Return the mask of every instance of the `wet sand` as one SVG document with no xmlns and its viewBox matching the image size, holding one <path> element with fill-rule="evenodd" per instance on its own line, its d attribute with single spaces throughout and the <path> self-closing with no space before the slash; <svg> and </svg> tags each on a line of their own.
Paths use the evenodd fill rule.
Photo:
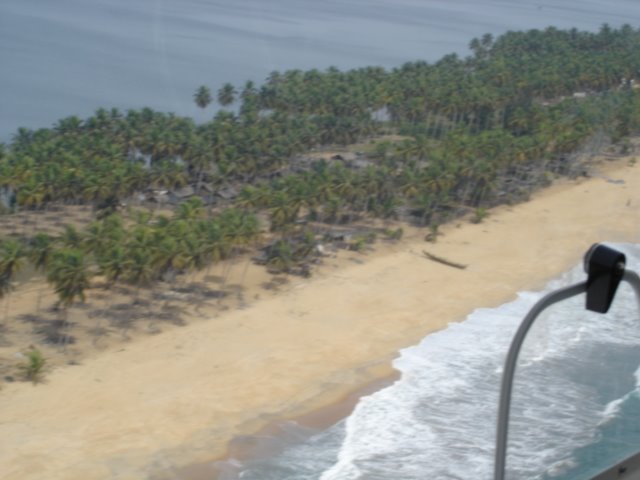
<svg viewBox="0 0 640 480">
<path fill-rule="evenodd" d="M 360 398 L 364 397 L 393 384 L 400 376 L 399 372 L 390 368 L 390 373 L 386 376 L 374 380 L 347 394 L 342 398 L 335 402 L 293 418 L 283 419 L 272 422 L 251 435 L 240 435 L 230 441 L 224 457 L 198 463 L 174 470 L 172 474 L 175 480 L 214 480 L 230 470 L 236 471 L 235 465 L 237 461 L 250 461 L 257 458 L 268 458 L 276 455 L 293 442 L 299 442 L 332 426 L 352 413 Z M 293 440 L 291 430 L 295 431 Z"/>
<path fill-rule="evenodd" d="M 537 194 L 526 204 L 495 209 L 480 225 L 462 221 L 447 226 L 436 244 L 423 242 L 424 231 L 409 230 L 401 243 L 390 246 L 378 245 L 375 252 L 329 261 L 313 279 L 292 279 L 285 291 L 238 310 L 156 336 L 140 338 L 120 348 L 104 351 L 76 366 L 55 369 L 43 385 L 5 384 L 0 394 L 0 469 L 5 479 L 104 479 L 174 478 L 179 468 L 225 455 L 230 439 L 257 432 L 274 422 L 298 417 L 343 400 L 349 393 L 391 372 L 390 363 L 399 349 L 419 342 L 424 336 L 466 316 L 473 308 L 497 306 L 513 298 L 521 290 L 537 288 L 578 262 L 594 241 L 639 242 L 640 234 L 640 168 L 623 160 L 600 167 L 602 173 L 590 179 L 562 182 Z M 468 266 L 467 270 L 459 270 L 425 259 L 423 250 Z"/>
</svg>

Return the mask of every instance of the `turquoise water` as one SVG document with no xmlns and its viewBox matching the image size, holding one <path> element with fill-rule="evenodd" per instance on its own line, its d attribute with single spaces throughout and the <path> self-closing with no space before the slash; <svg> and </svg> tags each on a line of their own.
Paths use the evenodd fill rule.
<svg viewBox="0 0 640 480">
<path fill-rule="evenodd" d="M 603 465 L 614 465 L 615 461 L 622 460 L 638 452 L 638 440 L 640 436 L 640 424 L 638 420 L 640 416 L 640 397 L 636 391 L 621 403 L 619 409 L 609 422 L 602 426 L 598 432 L 596 441 L 574 452 L 574 466 L 567 472 L 554 477 L 545 477 L 545 479 L 564 480 L 571 480 L 591 477 L 601 472 Z"/>
<path fill-rule="evenodd" d="M 333 65 L 343 69 L 371 65 L 394 67 L 416 59 L 434 60 L 453 51 L 464 54 L 470 40 L 487 32 L 498 34 L 508 30 L 545 27 L 549 25 L 596 30 L 604 21 L 616 26 L 626 22 L 637 25 L 640 21 L 640 2 L 632 0 L 415 0 L 34 0 L 1 0 L 0 9 L 0 140 L 7 140 L 19 125 L 32 128 L 49 126 L 58 119 L 72 114 L 87 116 L 100 107 L 137 108 L 145 106 L 203 118 L 190 99 L 197 86 L 206 84 L 217 90 L 225 81 L 240 85 L 249 79 L 260 82 L 273 70 L 323 68 Z"/>
<path fill-rule="evenodd" d="M 359 480 L 492 479 L 498 395 L 502 366 L 511 339 L 518 324 L 532 305 L 545 292 L 522 292 L 515 301 L 493 309 L 477 309 L 465 321 L 425 338 L 419 345 L 403 350 L 395 365 L 402 375 L 395 384 L 361 400 L 351 416 L 326 431 L 310 433 L 292 424 L 282 425 L 287 435 L 262 439 L 263 457 L 243 462 L 231 461 L 218 465 L 224 472 L 220 480 Z M 588 478 L 638 450 L 640 443 L 640 313 L 631 289 L 623 284 L 609 315 L 586 313 L 582 297 L 555 306 L 537 320 L 525 343 L 516 374 L 508 451 L 507 478 L 522 480 L 576 480 Z M 547 290 L 583 280 L 582 268 L 578 267 L 550 283 Z M 640 246 L 622 246 L 628 256 L 629 267 L 637 271 L 640 267 Z"/>
</svg>

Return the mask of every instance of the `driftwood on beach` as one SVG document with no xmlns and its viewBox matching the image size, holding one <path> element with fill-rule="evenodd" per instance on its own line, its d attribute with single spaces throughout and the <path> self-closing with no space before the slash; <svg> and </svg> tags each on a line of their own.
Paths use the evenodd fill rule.
<svg viewBox="0 0 640 480">
<path fill-rule="evenodd" d="M 441 257 L 436 256 L 430 253 L 423 250 L 424 256 L 428 259 L 451 267 L 463 270 L 467 268 L 467 265 L 462 264 L 451 261 Z"/>
</svg>

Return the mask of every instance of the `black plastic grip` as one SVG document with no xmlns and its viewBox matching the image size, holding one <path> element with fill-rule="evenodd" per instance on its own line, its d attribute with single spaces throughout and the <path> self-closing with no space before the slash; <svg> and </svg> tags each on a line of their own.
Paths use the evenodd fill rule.
<svg viewBox="0 0 640 480">
<path fill-rule="evenodd" d="M 626 262 L 625 254 L 601 244 L 594 244 L 585 255 L 585 271 L 588 276 L 586 294 L 586 309 L 592 311 L 600 313 L 607 313 L 611 305 L 616 292 L 624 273 Z"/>
</svg>

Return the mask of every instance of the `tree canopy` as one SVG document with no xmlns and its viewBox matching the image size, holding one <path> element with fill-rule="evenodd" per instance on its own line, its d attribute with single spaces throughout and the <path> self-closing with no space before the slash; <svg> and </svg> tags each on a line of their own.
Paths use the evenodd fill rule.
<svg viewBox="0 0 640 480">
<path fill-rule="evenodd" d="M 289 239 L 302 236 L 304 222 L 338 223 L 364 217 L 400 218 L 427 226 L 437 225 L 468 210 L 526 199 L 531 190 L 545 184 L 555 175 L 576 174 L 580 169 L 577 152 L 597 151 L 609 143 L 619 143 L 640 131 L 640 94 L 636 88 L 640 70 L 640 31 L 627 25 L 616 29 L 605 25 L 597 32 L 547 28 L 472 39 L 469 56 L 447 55 L 433 63 L 414 61 L 388 71 L 380 67 L 272 72 L 262 85 L 249 81 L 239 87 L 226 83 L 215 93 L 220 106 L 240 103 L 237 111 L 219 110 L 211 120 L 198 125 L 191 119 L 146 108 L 126 111 L 99 109 L 90 118 L 66 117 L 45 129 L 19 128 L 8 145 L 0 145 L 0 183 L 8 215 L 20 209 L 43 210 L 54 204 L 92 204 L 99 218 L 84 232 L 69 227 L 55 240 L 35 233 L 21 240 L 37 268 L 51 268 L 58 249 L 65 248 L 70 261 L 82 253 L 84 263 L 111 282 L 145 284 L 225 258 L 242 242 L 258 237 L 258 217 L 266 218 L 272 235 L 282 240 L 274 250 L 288 258 L 293 248 Z M 154 189 L 177 192 L 188 185 L 196 198 L 180 202 L 173 217 L 140 218 L 131 224 L 118 213 L 123 203 L 131 205 Z M 359 143 L 364 151 L 350 159 L 312 157 L 309 152 Z M 214 100 L 208 87 L 202 86 L 194 93 L 195 104 L 204 109 Z"/>
</svg>

